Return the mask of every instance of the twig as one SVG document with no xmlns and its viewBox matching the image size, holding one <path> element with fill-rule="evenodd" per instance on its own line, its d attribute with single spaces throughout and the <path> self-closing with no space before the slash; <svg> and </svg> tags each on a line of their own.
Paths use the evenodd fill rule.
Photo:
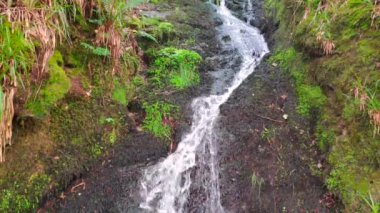
<svg viewBox="0 0 380 213">
<path fill-rule="evenodd" d="M 86 183 L 82 180 L 82 182 L 72 187 L 70 191 L 72 192 L 70 193 L 74 193 L 76 189 L 76 188 L 81 187 L 82 187 L 83 190 L 85 190 Z"/>
<path fill-rule="evenodd" d="M 269 120 L 275 122 L 280 123 L 284 123 L 284 121 L 277 120 L 267 117 L 259 115 L 254 113 L 254 115 L 256 115 L 258 117 Z"/>
</svg>

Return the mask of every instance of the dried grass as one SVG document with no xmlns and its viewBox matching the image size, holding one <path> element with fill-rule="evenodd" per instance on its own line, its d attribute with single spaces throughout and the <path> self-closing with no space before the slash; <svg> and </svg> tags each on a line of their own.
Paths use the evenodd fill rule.
<svg viewBox="0 0 380 213">
<path fill-rule="evenodd" d="M 380 111 L 376 110 L 372 110 L 368 112 L 369 116 L 371 120 L 371 124 L 374 126 L 374 133 L 376 134 L 380 134 Z"/>
<path fill-rule="evenodd" d="M 9 78 L 6 76 L 3 80 L 3 85 L 1 89 L 3 90 L 3 101 L 2 99 L 3 106 L 3 110 L 0 121 L 0 162 L 4 162 L 5 160 L 5 146 L 11 144 L 12 134 L 12 123 L 14 115 L 14 104 L 13 100 L 16 92 L 17 84 L 17 80 L 14 79 L 16 78 Z"/>
<path fill-rule="evenodd" d="M 8 7 L 0 8 L 0 15 L 3 15 L 7 17 L 8 21 L 15 25 L 19 26 L 23 29 L 26 38 L 38 41 L 41 45 L 37 52 L 37 62 L 34 67 L 32 71 L 32 76 L 36 81 L 41 79 L 41 78 L 46 71 L 46 67 L 48 62 L 50 58 L 53 54 L 56 46 L 56 33 L 55 29 L 48 24 L 46 20 L 47 15 L 46 9 L 37 9 L 39 8 L 32 9 L 22 6 L 16 7 Z"/>
</svg>

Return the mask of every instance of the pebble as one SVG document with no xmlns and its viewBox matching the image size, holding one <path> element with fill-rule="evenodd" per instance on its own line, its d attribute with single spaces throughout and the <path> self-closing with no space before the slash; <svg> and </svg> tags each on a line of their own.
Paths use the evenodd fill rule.
<svg viewBox="0 0 380 213">
<path fill-rule="evenodd" d="M 288 114 L 284 114 L 283 117 L 286 121 L 288 118 Z"/>
</svg>

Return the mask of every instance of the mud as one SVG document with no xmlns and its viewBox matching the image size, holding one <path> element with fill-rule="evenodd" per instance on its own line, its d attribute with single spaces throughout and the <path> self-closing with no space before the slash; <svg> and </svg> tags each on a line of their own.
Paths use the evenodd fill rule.
<svg viewBox="0 0 380 213">
<path fill-rule="evenodd" d="M 311 140 L 308 136 L 308 129 L 306 123 L 296 114 L 296 97 L 293 89 L 289 84 L 290 80 L 277 69 L 264 61 L 257 69 L 255 73 L 242 84 L 226 104 L 222 106 L 219 127 L 219 132 L 224 140 L 220 141 L 220 154 L 222 203 L 230 212 L 322 212 L 327 210 L 320 204 L 320 199 L 325 192 L 322 181 L 311 174 L 310 166 L 318 161 L 319 155 Z M 288 116 L 287 120 L 283 119 L 284 114 Z"/>
</svg>

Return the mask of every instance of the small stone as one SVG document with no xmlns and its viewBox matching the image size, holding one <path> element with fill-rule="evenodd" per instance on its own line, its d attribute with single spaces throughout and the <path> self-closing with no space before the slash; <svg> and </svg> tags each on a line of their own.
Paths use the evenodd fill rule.
<svg viewBox="0 0 380 213">
<path fill-rule="evenodd" d="M 288 114 L 284 114 L 283 117 L 283 119 L 287 120 L 288 118 Z"/>
<path fill-rule="evenodd" d="M 322 164 L 320 163 L 318 163 L 317 166 L 318 169 L 321 169 L 322 168 Z"/>
<path fill-rule="evenodd" d="M 264 153 L 265 151 L 265 149 L 260 145 L 259 144 L 258 149 L 259 153 Z"/>
<path fill-rule="evenodd" d="M 81 193 L 78 193 L 78 196 L 81 196 Z"/>
<path fill-rule="evenodd" d="M 231 41 L 231 37 L 228 35 L 226 35 L 222 37 L 222 40 L 225 42 L 230 42 Z"/>
<path fill-rule="evenodd" d="M 272 63 L 273 68 L 274 67 L 277 67 L 279 65 L 276 63 Z"/>
<path fill-rule="evenodd" d="M 253 96 L 255 96 L 254 92 L 252 95 Z"/>
</svg>

